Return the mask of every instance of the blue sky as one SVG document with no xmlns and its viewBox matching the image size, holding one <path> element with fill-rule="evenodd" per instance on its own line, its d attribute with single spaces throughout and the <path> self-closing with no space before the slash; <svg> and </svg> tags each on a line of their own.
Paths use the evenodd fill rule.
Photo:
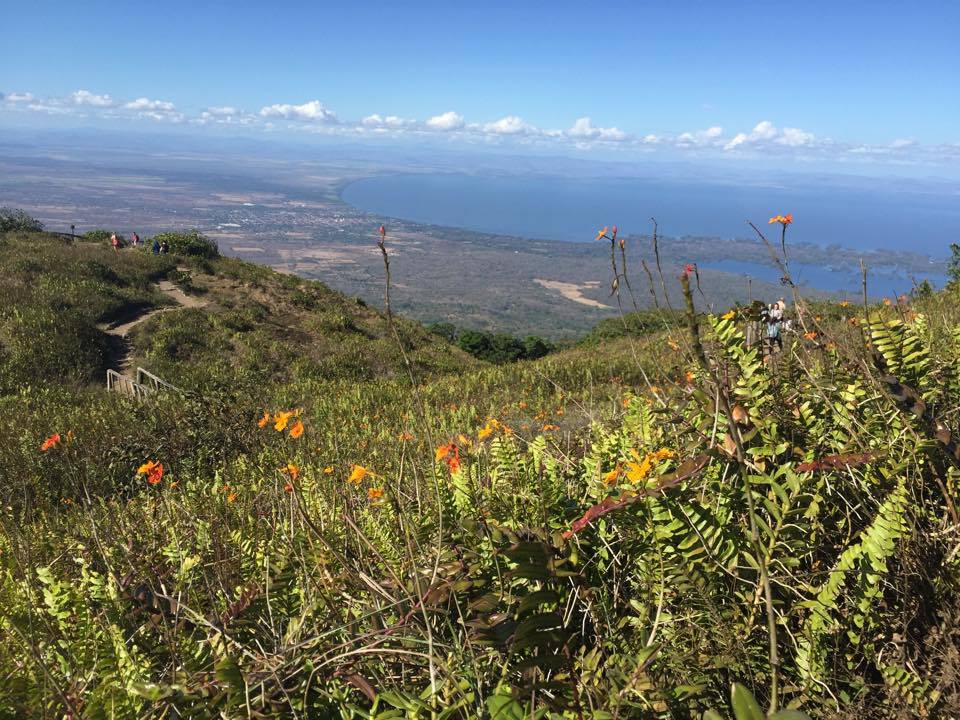
<svg viewBox="0 0 960 720">
<path fill-rule="evenodd" d="M 511 141 L 534 145 L 617 146 L 639 151 L 733 154 L 768 152 L 827 155 L 841 151 L 886 158 L 955 159 L 960 152 L 960 2 L 721 3 L 717 2 L 357 3 L 194 2 L 11 2 L 20 32 L 5 31 L 0 53 L 0 124 L 142 124 L 211 132 L 227 125 L 232 132 L 341 133 L 359 136 L 444 135 L 467 141 Z"/>
</svg>

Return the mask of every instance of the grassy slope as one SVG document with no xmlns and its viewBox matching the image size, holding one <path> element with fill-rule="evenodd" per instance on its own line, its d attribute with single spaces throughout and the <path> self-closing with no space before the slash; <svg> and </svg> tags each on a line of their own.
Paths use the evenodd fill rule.
<svg viewBox="0 0 960 720">
<path fill-rule="evenodd" d="M 808 340 L 795 335 L 773 368 L 757 364 L 735 338 L 736 321 L 706 320 L 701 330 L 711 359 L 751 414 L 744 430 L 765 542 L 752 543 L 736 463 L 723 451 L 725 418 L 715 409 L 716 383 L 694 360 L 686 328 L 612 340 L 616 327 L 600 333 L 594 343 L 530 363 L 495 368 L 465 361 L 443 345 L 420 344 L 415 388 L 405 378 L 380 316 L 318 286 L 227 260 L 192 269 L 192 284 L 212 302 L 208 309 L 165 313 L 142 328 L 135 342 L 145 361 L 176 381 L 217 391 L 137 405 L 84 387 L 26 388 L 0 401 L 0 472 L 5 482 L 0 618 L 13 640 L 0 648 L 0 710 L 15 715 L 40 707 L 145 716 L 178 712 L 280 715 L 386 717 L 390 706 L 429 718 L 421 696 L 461 718 L 505 708 L 519 718 L 530 700 L 562 717 L 605 717 L 592 711 L 615 708 L 622 717 L 698 716 L 707 707 L 725 705 L 730 680 L 745 681 L 764 699 L 770 671 L 756 556 L 764 553 L 773 576 L 784 698 L 826 717 L 842 704 L 874 718 L 922 711 L 947 716 L 957 708 L 951 656 L 957 568 L 948 516 L 956 475 L 939 487 L 929 471 L 943 461 L 932 441 L 916 454 L 926 426 L 899 410 L 868 363 L 856 309 L 827 304 L 813 309 L 820 334 Z M 956 427 L 959 399 L 956 297 L 943 295 L 912 307 L 872 309 L 889 322 L 903 316 L 924 350 L 909 361 L 888 346 L 898 375 L 928 392 L 928 406 L 946 426 Z M 709 467 L 666 494 L 599 520 L 569 541 L 559 536 L 593 502 L 641 487 L 618 470 L 662 447 L 684 459 L 706 455 Z M 835 566 L 872 528 L 870 547 L 854 560 L 827 615 L 837 626 L 813 627 L 811 609 Z M 799 472 L 799 460 L 873 452 L 879 460 L 825 473 Z M 306 429 L 300 439 L 255 423 L 261 412 L 298 408 Z M 155 488 L 134 473 L 148 459 L 163 461 L 167 475 Z M 458 445 L 464 469 L 453 474 L 434 450 L 452 441 Z M 43 437 L 72 429 L 76 437 L 46 453 L 37 451 Z M 551 660 L 560 662 L 549 677 L 528 669 Z M 406 324 L 403 333 L 415 347 L 422 330 Z M 289 462 L 298 467 L 296 482 L 279 470 Z M 350 483 L 356 464 L 374 473 Z M 677 468 L 669 459 L 651 477 Z M 124 291 L 149 293 L 148 281 Z"/>
<path fill-rule="evenodd" d="M 203 309 L 180 309 L 159 315 L 138 327 L 133 334 L 135 360 L 174 382 L 195 387 L 286 382 L 296 378 L 371 378 L 405 373 L 405 365 L 383 314 L 316 283 L 229 258 L 207 261 L 156 255 L 130 249 L 115 254 L 106 244 L 80 243 L 70 246 L 54 235 L 20 234 L 0 239 L 0 391 L 51 379 L 81 382 L 98 381 L 109 362 L 109 343 L 97 325 L 123 320 L 151 307 L 171 304 L 152 287 L 157 279 L 170 278 L 208 302 Z M 400 319 L 397 326 L 414 369 L 422 373 L 444 372 L 472 364 L 468 357 L 423 330 L 419 325 Z"/>
</svg>

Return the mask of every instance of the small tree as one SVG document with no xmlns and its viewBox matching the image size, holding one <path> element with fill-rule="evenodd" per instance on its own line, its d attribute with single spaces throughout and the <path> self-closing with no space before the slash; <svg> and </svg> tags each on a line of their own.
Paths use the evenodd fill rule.
<svg viewBox="0 0 960 720">
<path fill-rule="evenodd" d="M 200 257 L 209 259 L 219 257 L 219 251 L 217 243 L 195 229 L 184 232 L 168 232 L 155 235 L 152 239 L 161 243 L 165 241 L 169 244 L 172 253 L 182 255 Z"/>
<path fill-rule="evenodd" d="M 31 216 L 21 209 L 16 209 L 5 207 L 0 207 L 0 233 L 4 233 L 13 231 L 32 232 L 37 232 L 42 231 L 44 227 L 43 223 Z"/>
<path fill-rule="evenodd" d="M 960 244 L 955 243 L 951 243 L 950 247 L 951 251 L 951 257 L 948 262 L 947 267 L 947 273 L 952 284 L 960 281 Z"/>
</svg>

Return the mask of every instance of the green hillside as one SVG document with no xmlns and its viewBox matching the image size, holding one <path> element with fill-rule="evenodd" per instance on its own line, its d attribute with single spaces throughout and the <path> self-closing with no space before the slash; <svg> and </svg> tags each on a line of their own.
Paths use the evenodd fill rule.
<svg viewBox="0 0 960 720">
<path fill-rule="evenodd" d="M 782 351 L 767 357 L 745 337 L 755 311 L 739 307 L 718 315 L 694 313 L 689 277 L 665 279 L 678 287 L 690 310 L 608 320 L 576 346 L 533 360 L 495 366 L 472 358 L 415 323 L 386 316 L 323 286 L 232 259 L 146 252 L 14 231 L 0 237 L 0 569 L 0 717 L 649 718 L 955 717 L 960 711 L 960 568 L 957 507 L 960 322 L 955 289 L 863 307 L 798 299 L 802 312 Z M 104 389 L 103 374 L 120 360 L 145 367 L 180 388 L 138 400 Z M 109 329 L 160 307 L 119 342 Z M 174 302 L 163 282 L 174 282 L 194 303 Z"/>
</svg>

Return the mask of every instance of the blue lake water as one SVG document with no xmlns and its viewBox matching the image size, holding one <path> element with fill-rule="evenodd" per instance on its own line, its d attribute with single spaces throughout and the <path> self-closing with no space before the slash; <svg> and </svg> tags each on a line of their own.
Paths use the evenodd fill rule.
<svg viewBox="0 0 960 720">
<path fill-rule="evenodd" d="M 960 186 L 942 186 L 938 193 L 891 189 L 890 182 L 863 179 L 863 187 L 855 189 L 846 184 L 827 185 L 815 182 L 756 185 L 638 178 L 573 179 L 541 177 L 497 177 L 451 174 L 381 176 L 357 181 L 343 189 L 343 200 L 364 210 L 425 223 L 461 227 L 483 232 L 571 241 L 591 241 L 598 227 L 616 224 L 628 234 L 649 234 L 652 215 L 657 218 L 662 234 L 671 236 L 754 237 L 746 221 L 765 227 L 770 215 L 793 213 L 795 221 L 790 230 L 791 240 L 826 245 L 834 243 L 851 248 L 908 250 L 941 258 L 948 256 L 950 242 L 960 242 Z"/>
<path fill-rule="evenodd" d="M 615 178 L 499 177 L 459 174 L 386 175 L 357 181 L 344 188 L 342 198 L 356 207 L 379 214 L 424 223 L 465 228 L 490 233 L 568 241 L 592 241 L 599 227 L 616 224 L 627 234 L 649 234 L 652 215 L 657 218 L 661 234 L 675 236 L 755 237 L 746 220 L 765 228 L 770 215 L 793 212 L 790 240 L 851 248 L 905 250 L 941 259 L 949 255 L 949 243 L 960 242 L 960 187 L 928 184 L 923 192 L 907 181 L 902 190 L 889 180 L 841 181 L 790 180 L 782 182 L 744 183 L 642 178 Z M 812 266 L 795 268 L 798 279 L 810 286 L 830 290 L 857 290 L 861 280 L 847 271 Z M 779 276 L 774 268 L 759 264 L 720 261 L 709 266 L 776 282 Z M 871 290 L 877 294 L 910 290 L 911 282 L 904 275 L 872 272 Z M 943 278 L 933 273 L 924 277 L 939 283 Z"/>
</svg>

